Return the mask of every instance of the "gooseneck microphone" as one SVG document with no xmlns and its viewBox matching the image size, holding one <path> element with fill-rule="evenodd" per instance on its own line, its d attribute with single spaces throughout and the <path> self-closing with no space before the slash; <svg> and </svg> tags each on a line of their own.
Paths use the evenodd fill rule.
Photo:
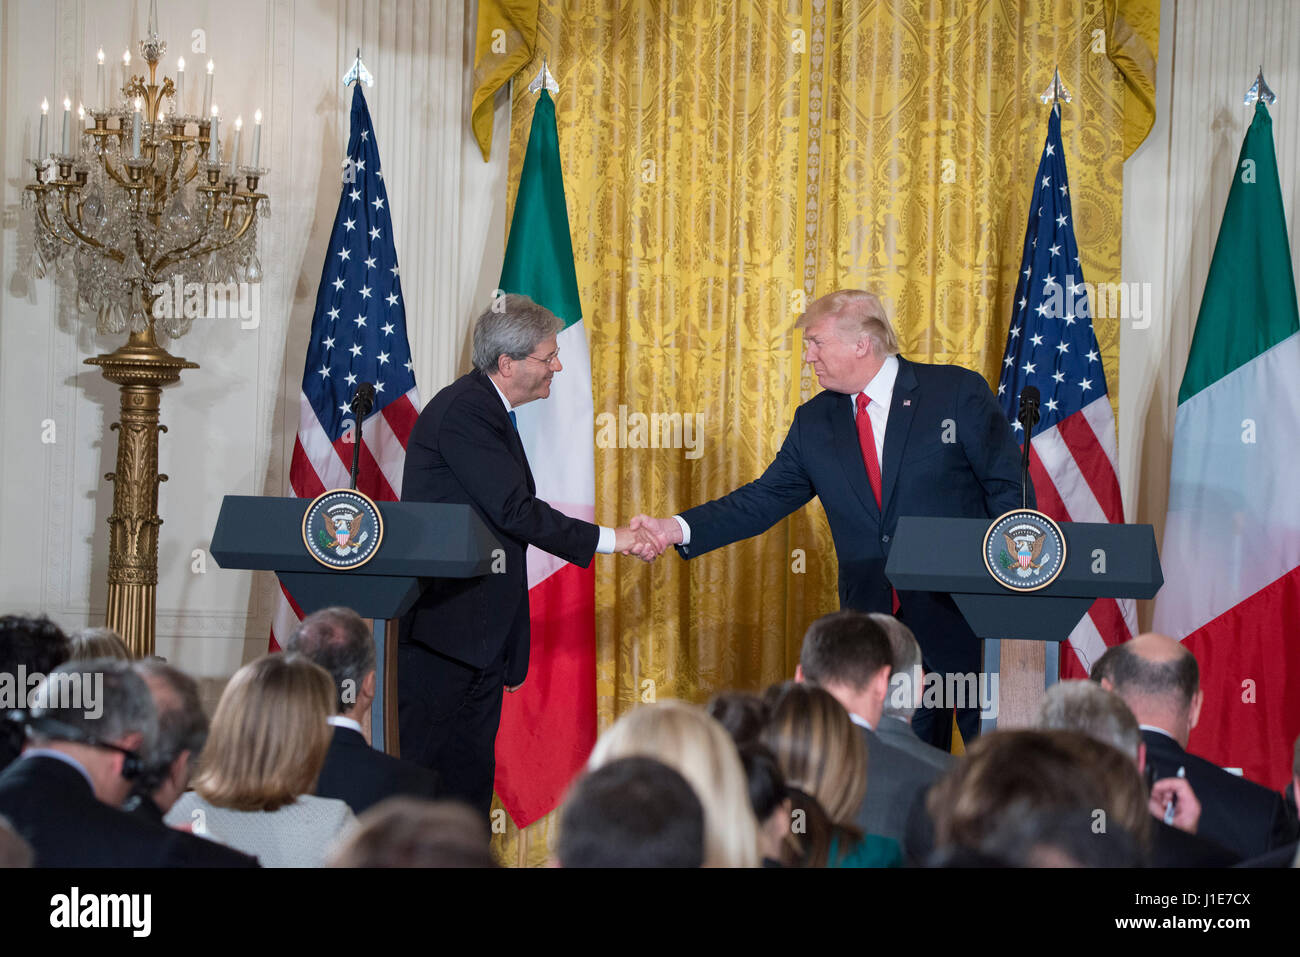
<svg viewBox="0 0 1300 957">
<path fill-rule="evenodd" d="M 1028 475 L 1030 444 L 1033 427 L 1037 424 L 1040 418 L 1039 408 L 1041 399 L 1040 389 L 1029 384 L 1020 393 L 1017 419 L 1023 430 L 1021 469 L 1022 493 L 1022 508 L 1028 508 L 1028 495 L 1029 479 Z"/>
<path fill-rule="evenodd" d="M 359 454 L 362 441 L 362 431 L 364 419 L 368 416 L 373 408 L 375 395 L 375 388 L 373 383 L 363 382 L 358 385 L 350 405 L 356 425 L 354 436 L 354 446 L 350 477 L 350 486 L 351 490 L 356 490 L 359 467 Z"/>
</svg>

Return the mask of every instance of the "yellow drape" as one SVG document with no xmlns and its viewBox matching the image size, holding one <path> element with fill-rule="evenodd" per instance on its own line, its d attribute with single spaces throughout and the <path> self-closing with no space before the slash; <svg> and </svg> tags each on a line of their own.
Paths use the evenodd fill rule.
<svg viewBox="0 0 1300 957">
<path fill-rule="evenodd" d="M 597 449 L 596 517 L 605 525 L 625 521 L 640 510 L 663 516 L 724 494 L 759 475 L 778 450 L 797 406 L 816 389 L 791 326 L 807 300 L 839 287 L 871 288 L 884 296 L 908 358 L 970 366 L 995 382 L 1008 330 L 1033 177 L 1046 136 L 1047 108 L 1038 99 L 1057 65 L 1075 100 L 1064 108 L 1063 131 L 1083 273 L 1088 282 L 1119 281 L 1125 83 L 1094 34 L 1106 28 L 1103 4 L 1045 0 L 956 2 L 840 0 L 734 0 L 730 2 L 541 0 L 537 38 L 559 83 L 557 119 L 578 277 L 591 344 L 595 412 L 698 413 L 704 417 L 699 458 L 681 449 Z M 668 553 L 650 568 L 623 558 L 597 559 L 598 703 L 601 727 L 638 702 L 671 696 L 702 702 L 720 689 L 759 689 L 793 673 L 801 637 L 810 620 L 837 607 L 835 554 L 823 511 L 815 501 L 762 535 L 687 563 Z M 519 837 L 511 825 L 495 841 L 506 863 L 542 864 L 554 835 L 554 814 Z M 516 83 L 511 149 L 512 183 L 518 178 L 534 97 Z M 1096 323 L 1112 399 L 1117 395 L 1118 320 Z"/>
<path fill-rule="evenodd" d="M 517 71 L 530 60 L 534 52 L 537 23 L 538 0 L 478 0 L 471 120 L 471 127 L 485 161 L 489 158 L 493 128 L 493 98 L 498 89 L 510 81 Z"/>
</svg>

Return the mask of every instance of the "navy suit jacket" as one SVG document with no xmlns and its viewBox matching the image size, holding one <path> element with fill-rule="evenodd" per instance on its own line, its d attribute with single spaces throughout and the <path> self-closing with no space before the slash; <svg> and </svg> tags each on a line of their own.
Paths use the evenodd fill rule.
<svg viewBox="0 0 1300 957">
<path fill-rule="evenodd" d="M 1020 449 L 1012 429 L 981 375 L 958 366 L 921 364 L 900 358 L 886 427 L 882 463 L 882 510 L 872 494 L 859 444 L 850 397 L 825 390 L 799 407 L 781 450 L 761 477 L 725 496 L 682 513 L 691 530 L 691 543 L 678 549 L 688 559 L 764 531 L 816 496 L 826 511 L 838 558 L 840 606 L 867 612 L 891 612 L 891 587 L 883 572 L 900 516 L 978 517 L 992 519 L 1021 505 Z M 928 669 L 971 673 L 979 669 L 980 647 L 949 595 L 923 592 L 900 592 L 899 618 L 911 626 L 921 646 Z"/>
<path fill-rule="evenodd" d="M 495 534 L 504 552 L 504 569 L 472 579 L 434 579 L 402 622 L 401 639 L 420 643 L 435 651 L 481 670 L 505 654 L 505 685 L 522 684 L 528 668 L 530 629 L 525 553 L 529 544 L 585 568 L 594 556 L 599 537 L 599 526 L 568 516 L 535 497 L 536 488 L 520 438 L 492 381 L 476 369 L 440 391 L 422 410 L 407 444 L 401 500 L 468 504 Z"/>
<path fill-rule="evenodd" d="M 437 796 L 437 775 L 431 770 L 391 756 L 370 746 L 362 734 L 350 728 L 335 726 L 328 753 L 319 777 L 316 792 L 317 796 L 344 800 L 357 816 L 386 798 L 401 795 L 434 800 Z"/>
</svg>

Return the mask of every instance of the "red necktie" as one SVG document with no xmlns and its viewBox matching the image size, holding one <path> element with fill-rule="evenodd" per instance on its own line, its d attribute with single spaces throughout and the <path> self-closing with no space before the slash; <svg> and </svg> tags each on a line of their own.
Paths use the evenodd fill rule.
<svg viewBox="0 0 1300 957">
<path fill-rule="evenodd" d="M 865 393 L 859 393 L 856 402 L 857 409 L 856 422 L 861 451 L 872 491 L 878 506 L 883 510 L 882 501 L 882 480 L 880 463 L 877 455 L 873 429 L 867 408 L 871 400 Z M 900 606 L 897 591 L 891 588 L 892 604 L 892 612 L 896 615 Z"/>
<path fill-rule="evenodd" d="M 856 422 L 861 451 L 870 485 L 878 507 L 882 507 L 882 484 L 880 464 L 877 455 L 873 429 L 867 408 L 871 400 L 864 392 L 857 395 L 857 409 Z"/>
</svg>

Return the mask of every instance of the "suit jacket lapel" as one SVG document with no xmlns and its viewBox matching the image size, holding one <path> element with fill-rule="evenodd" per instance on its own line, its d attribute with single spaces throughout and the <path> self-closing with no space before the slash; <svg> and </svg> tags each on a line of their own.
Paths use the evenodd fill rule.
<svg viewBox="0 0 1300 957">
<path fill-rule="evenodd" d="M 880 513 L 871 490 L 856 429 L 852 406 L 842 394 L 837 394 L 834 401 L 828 404 L 835 452 L 851 486 L 869 515 L 879 518 Z"/>
<path fill-rule="evenodd" d="M 903 453 L 917 405 L 918 382 L 911 363 L 899 357 L 899 365 L 886 426 L 882 465 L 882 501 L 885 513 L 889 514 L 891 501 L 897 482 Z"/>
</svg>

